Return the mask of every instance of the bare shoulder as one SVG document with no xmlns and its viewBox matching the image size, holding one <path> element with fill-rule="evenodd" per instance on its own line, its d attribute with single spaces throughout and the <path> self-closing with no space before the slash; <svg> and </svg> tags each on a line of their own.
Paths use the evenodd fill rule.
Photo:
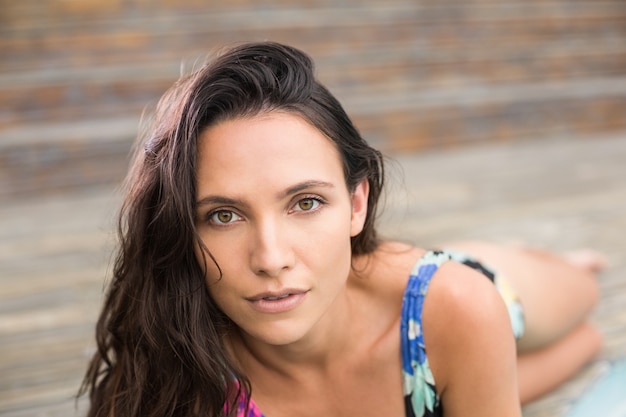
<svg viewBox="0 0 626 417">
<path fill-rule="evenodd" d="M 473 269 L 459 263 L 452 261 L 441 265 L 432 280 L 430 286 L 427 299 L 432 300 L 433 306 L 444 306 L 448 309 L 452 309 L 451 314 L 455 311 L 462 312 L 466 314 L 489 315 L 488 309 L 503 306 L 501 298 L 492 282 L 483 274 Z"/>
<path fill-rule="evenodd" d="M 466 409 L 481 410 L 492 416 L 494 410 L 507 411 L 506 415 L 514 415 L 518 412 L 515 343 L 507 311 L 503 301 L 492 282 L 478 272 L 456 262 L 447 262 L 441 266 L 432 279 L 424 305 L 422 320 L 425 344 L 436 385 L 448 415 L 456 415 L 455 410 L 459 404 L 464 404 Z"/>
</svg>

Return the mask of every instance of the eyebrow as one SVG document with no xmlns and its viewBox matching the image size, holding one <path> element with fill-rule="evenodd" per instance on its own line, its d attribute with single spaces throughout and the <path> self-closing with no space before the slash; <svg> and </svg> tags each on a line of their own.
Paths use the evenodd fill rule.
<svg viewBox="0 0 626 417">
<path fill-rule="evenodd" d="M 283 198 L 311 188 L 334 188 L 334 184 L 325 181 L 309 180 L 310 181 L 305 181 L 294 185 L 288 188 L 284 191 L 279 194 L 279 198 Z"/>
<path fill-rule="evenodd" d="M 278 194 L 278 198 L 281 199 L 311 188 L 335 188 L 334 184 L 329 182 L 314 180 L 307 180 L 289 187 Z M 244 206 L 248 205 L 244 201 L 237 199 L 227 197 L 210 195 L 200 199 L 196 203 L 196 207 L 213 204 L 220 205 L 235 205 Z"/>
<path fill-rule="evenodd" d="M 213 204 L 220 205 L 245 205 L 242 200 L 235 199 L 219 196 L 208 196 L 201 199 L 196 202 L 196 207 Z"/>
</svg>

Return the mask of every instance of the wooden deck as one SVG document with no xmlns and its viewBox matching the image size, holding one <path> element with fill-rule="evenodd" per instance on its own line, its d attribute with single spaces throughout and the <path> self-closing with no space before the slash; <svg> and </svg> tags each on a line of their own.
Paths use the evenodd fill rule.
<svg viewBox="0 0 626 417">
<path fill-rule="evenodd" d="M 525 408 L 524 417 L 560 416 L 610 362 L 626 355 L 626 135 L 617 136 L 529 141 L 512 144 L 493 144 L 396 156 L 389 169 L 391 186 L 382 227 L 385 233 L 409 239 L 426 246 L 454 238 L 517 239 L 561 250 L 591 245 L 605 252 L 611 265 L 600 278 L 602 300 L 593 317 L 606 337 L 605 347 L 598 359 L 560 389 Z M 114 237 L 111 232 L 114 213 L 120 198 L 111 186 L 60 195 L 32 196 L 18 200 L 0 202 L 0 415 L 8 417 L 38 417 L 83 415 L 84 403 L 79 402 L 77 411 L 73 399 L 92 348 L 93 326 L 97 316 Z"/>
</svg>

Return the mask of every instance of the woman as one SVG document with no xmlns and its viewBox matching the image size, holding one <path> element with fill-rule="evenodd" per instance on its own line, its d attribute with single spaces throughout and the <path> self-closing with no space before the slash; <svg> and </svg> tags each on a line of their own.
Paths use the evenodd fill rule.
<svg viewBox="0 0 626 417">
<path fill-rule="evenodd" d="M 382 155 L 365 143 L 336 99 L 314 78 L 311 59 L 292 47 L 266 42 L 235 47 L 177 83 L 159 102 L 152 130 L 137 151 L 120 220 L 120 245 L 107 298 L 97 326 L 98 351 L 91 363 L 82 388 L 91 395 L 90 416 L 429 416 L 520 416 L 520 404 L 546 392 L 573 374 L 600 349 L 600 334 L 584 320 L 598 297 L 593 275 L 602 259 L 592 252 L 561 256 L 523 247 L 498 247 L 483 243 L 460 243 L 450 246 L 463 252 L 430 252 L 398 242 L 379 240 L 374 225 L 377 202 L 384 183 Z"/>
</svg>

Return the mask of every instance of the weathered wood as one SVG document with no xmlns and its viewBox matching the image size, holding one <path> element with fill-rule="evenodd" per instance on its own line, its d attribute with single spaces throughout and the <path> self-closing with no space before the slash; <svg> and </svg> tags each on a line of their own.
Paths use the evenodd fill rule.
<svg viewBox="0 0 626 417">
<path fill-rule="evenodd" d="M 198 66 L 207 55 L 227 45 L 244 41 L 273 40 L 300 47 L 314 57 L 320 79 L 335 93 L 364 134 L 375 146 L 393 150 L 412 150 L 488 141 L 523 140 L 557 134 L 580 135 L 626 131 L 626 4 L 623 0 L 583 1 L 495 1 L 473 0 L 436 2 L 407 0 L 273 1 L 232 0 L 227 2 L 190 0 L 160 2 L 71 0 L 43 2 L 39 0 L 2 1 L 0 36 L 0 122 L 0 196 L 23 195 L 63 187 L 76 188 L 119 181 L 126 166 L 126 156 L 137 131 L 139 116 L 184 72 Z"/>
</svg>

